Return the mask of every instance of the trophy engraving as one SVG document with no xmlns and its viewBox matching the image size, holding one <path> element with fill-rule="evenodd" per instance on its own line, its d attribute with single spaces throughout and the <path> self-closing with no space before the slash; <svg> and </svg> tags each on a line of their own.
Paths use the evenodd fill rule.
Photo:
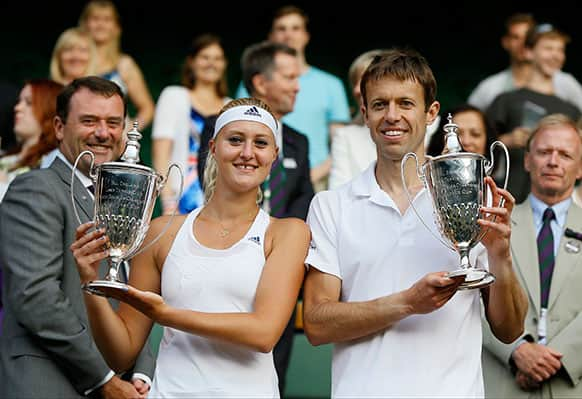
<svg viewBox="0 0 582 399">
<path fill-rule="evenodd" d="M 445 133 L 443 154 L 435 157 L 427 156 L 423 166 L 419 164 L 415 153 L 407 153 L 403 158 L 401 164 L 401 177 L 411 207 L 427 229 L 446 246 L 458 253 L 460 257 L 459 267 L 447 275 L 451 277 L 464 276 L 465 280 L 458 289 L 481 288 L 494 282 L 495 278 L 489 271 L 471 264 L 469 260 L 469 251 L 487 234 L 476 221 L 481 217 L 480 208 L 486 203 L 484 178 L 492 173 L 494 162 L 493 149 L 498 146 L 503 149 L 506 160 L 505 180 L 503 188 L 506 188 L 509 169 L 508 151 L 504 144 L 498 141 L 491 144 L 490 151 L 491 161 L 482 155 L 463 151 L 458 135 L 458 126 L 452 122 L 452 116 L 448 114 L 448 122 L 444 127 Z M 405 181 L 405 164 L 411 156 L 416 161 L 416 173 L 429 193 L 433 207 L 433 213 L 440 237 L 433 233 L 414 206 Z"/>
<path fill-rule="evenodd" d="M 79 224 L 81 223 L 75 204 L 73 188 L 78 161 L 84 156 L 90 155 L 92 159 L 89 176 L 93 181 L 95 189 L 94 218 L 96 228 L 104 228 L 109 239 L 109 255 L 108 260 L 110 267 L 107 276 L 102 280 L 91 281 L 82 287 L 91 294 L 105 295 L 108 290 L 116 289 L 127 290 L 127 285 L 118 279 L 119 267 L 126 261 L 156 242 L 165 232 L 169 226 L 174 215 L 169 220 L 158 236 L 141 249 L 140 248 L 148 230 L 156 199 L 168 178 L 172 168 L 177 168 L 182 180 L 182 172 L 178 164 L 171 164 L 165 177 L 146 166 L 138 164 L 141 134 L 137 129 L 137 122 L 134 122 L 133 129 L 127 133 L 128 137 L 128 142 L 120 162 L 108 162 L 98 165 L 94 165 L 94 154 L 89 151 L 83 151 L 77 158 L 73 168 L 71 180 L 71 197 L 73 208 Z"/>
</svg>

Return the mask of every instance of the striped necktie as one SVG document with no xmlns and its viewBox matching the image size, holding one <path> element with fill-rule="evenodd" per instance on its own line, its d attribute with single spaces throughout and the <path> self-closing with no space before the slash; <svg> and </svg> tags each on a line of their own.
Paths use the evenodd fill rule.
<svg viewBox="0 0 582 399">
<path fill-rule="evenodd" d="M 554 255 L 554 240 L 550 224 L 555 217 L 554 211 L 550 208 L 548 208 L 544 211 L 543 218 L 543 224 L 537 238 L 538 256 L 540 271 L 541 304 L 541 308 L 547 308 L 552 276 L 555 262 Z"/>
<path fill-rule="evenodd" d="M 265 201 L 268 201 L 269 211 L 272 216 L 279 217 L 283 217 L 286 211 L 284 202 L 285 196 L 285 190 L 286 174 L 281 159 L 278 157 L 273 163 L 268 182 L 268 186 L 264 192 L 269 194 L 265 196 Z"/>
</svg>

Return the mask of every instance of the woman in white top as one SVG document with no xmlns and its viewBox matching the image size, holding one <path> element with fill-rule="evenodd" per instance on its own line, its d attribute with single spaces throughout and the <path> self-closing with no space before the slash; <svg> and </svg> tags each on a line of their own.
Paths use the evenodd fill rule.
<svg viewBox="0 0 582 399">
<path fill-rule="evenodd" d="M 170 182 L 164 188 L 161 195 L 163 214 L 171 214 L 176 209 L 183 215 L 202 205 L 203 195 L 198 174 L 198 164 L 200 137 L 209 116 L 215 116 L 229 99 L 227 95 L 226 68 L 227 62 L 220 38 L 212 34 L 202 34 L 194 39 L 183 64 L 181 79 L 181 85 L 172 85 L 164 88 L 159 97 L 156 107 L 152 133 L 153 166 L 160 171 L 166 170 L 170 162 L 177 163 L 185 173 L 184 189 L 182 196 L 178 199 L 180 183 L 175 179 L 170 177 Z"/>
<path fill-rule="evenodd" d="M 257 204 L 261 183 L 265 180 L 278 153 L 276 145 L 277 123 L 265 104 L 256 99 L 245 98 L 229 102 L 220 113 L 210 147 L 205 173 L 206 204 L 187 215 L 177 217 L 163 237 L 132 260 L 128 292 L 112 291 L 108 294 L 124 302 L 115 313 L 105 298 L 86 294 L 85 299 L 94 337 L 107 362 L 118 372 L 129 368 L 138 352 L 145 343 L 154 322 L 164 325 L 164 336 L 161 343 L 151 393 L 151 397 L 279 397 L 279 391 L 272 356 L 272 348 L 278 340 L 293 310 L 304 275 L 304 262 L 310 239 L 309 229 L 302 220 L 294 218 L 278 219 L 270 217 Z M 91 231 L 92 223 L 79 226 L 76 242 L 71 246 L 83 283 L 96 279 L 99 262 L 107 257 L 108 251 L 102 249 L 107 239 L 101 230 Z M 152 222 L 145 243 L 151 241 L 164 227 L 170 216 L 162 216 Z"/>
</svg>

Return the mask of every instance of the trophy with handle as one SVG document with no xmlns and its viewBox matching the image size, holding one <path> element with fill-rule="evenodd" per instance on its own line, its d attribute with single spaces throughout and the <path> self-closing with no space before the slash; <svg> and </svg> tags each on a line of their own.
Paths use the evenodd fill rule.
<svg viewBox="0 0 582 399">
<path fill-rule="evenodd" d="M 81 223 L 75 204 L 73 187 L 77 165 L 81 158 L 88 155 L 92 157 L 89 175 L 95 187 L 94 220 L 97 228 L 104 228 L 109 240 L 109 271 L 103 280 L 95 280 L 83 285 L 83 289 L 93 294 L 104 296 L 112 290 L 127 290 L 127 285 L 118 279 L 119 269 L 125 261 L 143 251 L 156 242 L 165 232 L 170 225 L 175 212 L 171 216 L 159 235 L 140 249 L 147 232 L 157 197 L 167 180 L 172 168 L 176 168 L 180 174 L 181 180 L 180 197 L 183 189 L 183 174 L 178 164 L 171 164 L 165 177 L 159 174 L 151 168 L 138 164 L 141 134 L 137 129 L 137 122 L 133 122 L 133 129 L 127 133 L 128 141 L 120 162 L 106 162 L 99 165 L 94 164 L 95 158 L 93 153 L 87 150 L 79 154 L 73 167 L 71 182 L 71 197 L 74 212 L 79 223 Z"/>
<path fill-rule="evenodd" d="M 424 226 L 442 243 L 459 254 L 461 263 L 457 269 L 448 273 L 449 277 L 464 277 L 464 281 L 459 285 L 459 290 L 485 287 L 495 281 L 495 277 L 489 271 L 471 264 L 469 260 L 469 251 L 487 234 L 487 229 L 482 229 L 477 221 L 481 216 L 480 208 L 487 203 L 486 197 L 487 189 L 484 183 L 484 178 L 492 173 L 494 165 L 493 149 L 500 146 L 504 152 L 506 160 L 504 189 L 506 188 L 509 169 L 509 158 L 507 149 L 503 143 L 496 141 L 490 145 L 491 162 L 480 154 L 463 151 L 458 135 L 458 126 L 452 122 L 452 116 L 448 114 L 448 122 L 444 127 L 445 132 L 443 153 L 435 157 L 426 156 L 426 160 L 421 166 L 415 153 L 407 153 L 403 158 L 401 164 L 401 174 L 403 185 L 411 207 Z M 434 217 L 441 237 L 437 236 L 422 218 L 414 206 L 405 181 L 405 164 L 409 158 L 414 158 L 416 165 L 416 173 L 429 193 L 433 208 Z"/>
</svg>

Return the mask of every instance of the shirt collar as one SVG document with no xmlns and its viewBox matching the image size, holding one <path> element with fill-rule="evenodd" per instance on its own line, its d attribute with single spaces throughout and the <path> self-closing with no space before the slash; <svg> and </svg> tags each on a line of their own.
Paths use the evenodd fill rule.
<svg viewBox="0 0 582 399">
<path fill-rule="evenodd" d="M 381 206 L 385 206 L 394 208 L 398 211 L 398 208 L 388 193 L 381 189 L 376 179 L 375 172 L 377 161 L 373 161 L 366 170 L 353 180 L 352 185 L 352 192 L 355 197 L 368 197 L 370 201 Z M 418 196 L 423 195 L 426 190 L 422 189 Z"/>
<path fill-rule="evenodd" d="M 529 198 L 531 204 L 534 221 L 534 225 L 538 226 L 542 224 L 542 219 L 544 211 L 550 206 L 548 205 L 536 197 L 534 194 L 530 193 Z M 556 218 L 556 223 L 561 227 L 565 226 L 567 215 L 568 210 L 572 202 L 572 198 L 568 198 L 560 202 L 551 206 L 555 214 Z"/>
</svg>

